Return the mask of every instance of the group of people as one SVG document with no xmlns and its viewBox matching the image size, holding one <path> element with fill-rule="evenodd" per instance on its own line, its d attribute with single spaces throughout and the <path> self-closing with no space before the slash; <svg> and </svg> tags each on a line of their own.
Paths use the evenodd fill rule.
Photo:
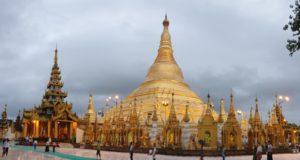
<svg viewBox="0 0 300 160">
<path fill-rule="evenodd" d="M 262 158 L 263 153 L 263 149 L 262 145 L 259 144 L 258 146 L 255 146 L 253 154 L 253 160 L 261 160 Z M 266 146 L 265 145 L 266 149 L 267 160 L 273 160 L 273 147 L 270 141 L 269 141 L 267 145 Z"/>
<path fill-rule="evenodd" d="M 33 139 L 30 135 L 29 138 L 27 135 L 25 138 L 25 143 L 23 144 L 27 145 L 31 145 L 33 141 Z"/>
<path fill-rule="evenodd" d="M 100 141 L 97 141 L 96 150 L 96 154 L 97 160 L 101 160 L 101 153 L 100 155 L 101 146 Z M 156 160 L 156 153 L 157 151 L 155 143 L 153 149 L 150 150 L 149 153 L 151 160 Z M 134 147 L 133 142 L 130 142 L 129 148 L 128 148 L 129 150 L 130 160 L 133 160 Z"/>
<path fill-rule="evenodd" d="M 45 152 L 49 152 L 49 149 L 51 141 L 49 139 L 46 143 L 45 148 Z M 52 142 L 52 150 L 54 153 L 57 146 L 58 148 L 58 144 L 56 142 Z"/>
<path fill-rule="evenodd" d="M 2 149 L 3 149 L 2 153 L 2 157 L 3 157 L 8 155 L 9 145 L 9 139 L 8 138 L 4 138 L 2 141 L 3 145 Z"/>
<path fill-rule="evenodd" d="M 149 150 L 149 157 L 150 155 L 149 160 L 151 159 L 152 160 L 156 160 L 156 156 L 157 148 L 156 150 L 156 145 L 154 142 L 153 149 Z M 130 156 L 130 160 L 133 160 L 134 147 L 133 142 L 130 142 L 129 149 Z"/>
</svg>

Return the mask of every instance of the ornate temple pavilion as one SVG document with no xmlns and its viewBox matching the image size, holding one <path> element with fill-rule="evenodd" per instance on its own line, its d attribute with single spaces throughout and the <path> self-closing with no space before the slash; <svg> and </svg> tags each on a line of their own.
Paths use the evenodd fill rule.
<svg viewBox="0 0 300 160">
<path fill-rule="evenodd" d="M 24 110 L 23 115 L 23 123 L 24 127 L 23 132 L 23 136 L 29 136 L 37 138 L 52 138 L 62 140 L 66 140 L 70 139 L 76 135 L 76 130 L 78 118 L 72 111 L 72 105 L 64 100 L 67 96 L 67 92 L 61 90 L 64 85 L 61 81 L 61 73 L 59 69 L 58 62 L 58 52 L 56 48 L 55 50 L 54 65 L 53 65 L 50 77 L 50 80 L 47 86 L 45 93 L 42 98 L 41 104 L 39 106 L 35 106 L 31 109 L 27 110 Z"/>
</svg>

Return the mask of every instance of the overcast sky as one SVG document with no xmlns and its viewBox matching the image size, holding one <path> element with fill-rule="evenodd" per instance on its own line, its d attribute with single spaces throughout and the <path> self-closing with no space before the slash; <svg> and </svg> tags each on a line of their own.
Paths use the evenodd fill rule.
<svg viewBox="0 0 300 160">
<path fill-rule="evenodd" d="M 292 101 L 282 104 L 287 121 L 299 123 L 300 101 L 300 66 L 300 55 L 288 56 L 288 52 L 285 48 L 286 42 L 291 33 L 283 31 L 283 26 L 287 23 L 290 12 L 289 6 L 294 0 L 220 0 L 183 1 L 177 0 L 163 1 L 159 0 L 149 1 L 112 1 L 102 2 L 94 0 L 87 1 L 81 0 L 53 0 L 49 1 L 37 0 L 24 0 L 20 1 L 4 0 L 0 2 L 0 79 L 0 104 L 2 112 L 4 104 L 8 104 L 8 114 L 12 117 L 16 116 L 19 109 L 28 108 L 40 103 L 48 82 L 53 61 L 55 47 L 57 43 L 59 54 L 59 63 L 62 73 L 62 79 L 65 84 L 63 89 L 69 93 L 67 100 L 73 103 L 73 110 L 82 115 L 87 107 L 89 93 L 94 94 L 94 102 L 97 109 L 104 105 L 106 96 L 118 94 L 124 97 L 135 88 L 144 80 L 146 73 L 156 56 L 162 29 L 162 21 L 167 11 L 170 22 L 169 28 L 172 38 L 174 55 L 184 74 L 185 80 L 196 93 L 206 100 L 208 89 L 219 111 L 219 99 L 225 98 L 227 111 L 230 92 L 234 91 L 236 108 L 241 109 L 249 113 L 250 106 L 255 104 L 254 100 L 256 95 L 259 99 L 261 115 L 265 121 L 268 112 L 275 100 L 275 94 L 288 95 Z"/>
</svg>

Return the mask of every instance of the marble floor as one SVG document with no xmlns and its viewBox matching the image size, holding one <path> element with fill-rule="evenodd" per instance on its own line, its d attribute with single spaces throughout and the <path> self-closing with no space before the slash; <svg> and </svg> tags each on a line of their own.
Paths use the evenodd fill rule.
<svg viewBox="0 0 300 160">
<path fill-rule="evenodd" d="M 89 160 L 96 159 L 95 154 L 96 154 L 95 150 L 82 149 L 64 148 L 57 148 L 57 152 L 53 153 L 54 152 L 45 153 L 43 147 L 38 147 L 37 151 L 33 151 L 33 147 L 16 146 L 12 146 L 9 152 L 8 157 L 0 158 L 0 160 L 4 159 L 11 160 L 62 160 L 66 159 L 77 160 Z M 101 152 L 102 160 L 129 160 L 129 154 L 127 153 L 111 152 L 103 151 Z M 155 160 L 199 160 L 199 157 L 181 157 L 175 156 L 157 155 Z M 280 154 L 274 155 L 273 160 L 300 160 L 300 156 L 299 152 L 294 154 Z M 252 160 L 252 156 L 236 156 L 234 157 L 226 157 L 226 160 Z M 149 160 L 152 158 L 148 155 L 144 154 L 140 154 L 136 153 L 138 154 L 134 154 L 134 160 Z M 205 157 L 204 160 L 221 160 L 221 157 Z M 263 156 L 262 160 L 266 160 L 266 156 Z"/>
</svg>

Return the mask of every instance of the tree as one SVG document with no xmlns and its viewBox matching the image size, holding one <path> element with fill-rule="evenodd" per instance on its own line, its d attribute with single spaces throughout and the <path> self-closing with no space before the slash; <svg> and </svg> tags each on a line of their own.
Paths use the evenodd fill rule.
<svg viewBox="0 0 300 160">
<path fill-rule="evenodd" d="M 290 21 L 285 25 L 283 29 L 286 30 L 290 29 L 293 33 L 293 37 L 292 39 L 288 39 L 287 42 L 286 48 L 289 50 L 290 54 L 291 57 L 296 51 L 300 50 L 300 0 L 295 0 L 295 4 L 294 5 L 290 5 L 291 10 L 292 8 L 292 13 L 289 17 Z"/>
</svg>

